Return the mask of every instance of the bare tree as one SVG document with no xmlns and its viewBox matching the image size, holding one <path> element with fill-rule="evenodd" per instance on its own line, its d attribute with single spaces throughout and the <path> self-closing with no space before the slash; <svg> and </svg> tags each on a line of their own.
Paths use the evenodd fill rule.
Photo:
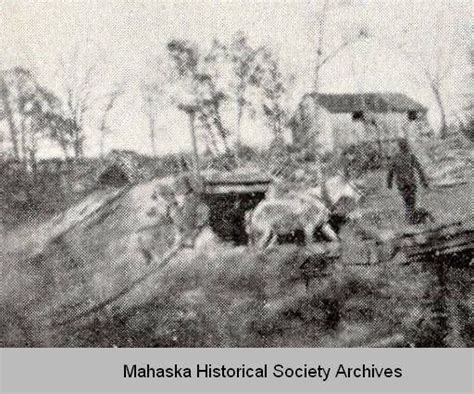
<svg viewBox="0 0 474 394">
<path fill-rule="evenodd" d="M 149 135 L 152 152 L 152 155 L 155 156 L 156 154 L 156 120 L 157 108 L 156 103 L 152 94 L 148 91 L 142 93 L 143 97 L 143 111 L 147 119 L 149 128 Z"/>
<path fill-rule="evenodd" d="M 20 67 L 17 67 L 3 72 L 0 79 L 0 95 L 2 106 L 2 112 L 7 121 L 10 131 L 10 139 L 14 158 L 21 161 L 26 165 L 35 166 L 39 139 L 52 137 L 49 131 L 52 125 L 51 121 L 52 117 L 60 108 L 60 101 L 58 97 L 39 83 L 35 75 L 28 69 Z"/>
<path fill-rule="evenodd" d="M 99 127 L 100 135 L 99 145 L 100 153 L 100 157 L 104 159 L 105 149 L 105 141 L 107 137 L 111 132 L 110 119 L 110 115 L 116 105 L 117 100 L 124 94 L 124 83 L 116 83 L 112 88 L 109 93 L 105 95 L 104 103 L 101 114 Z"/>
<path fill-rule="evenodd" d="M 39 140 L 43 138 L 51 138 L 51 116 L 57 114 L 60 108 L 60 101 L 55 94 L 51 92 L 47 89 L 37 85 L 35 91 L 28 95 L 23 95 L 20 100 L 19 105 L 19 109 L 22 115 L 21 123 L 22 139 L 22 144 L 24 152 L 24 159 L 28 161 L 36 174 L 36 166 Z"/>
<path fill-rule="evenodd" d="M 241 145 L 241 133 L 242 123 L 246 113 L 255 116 L 256 112 L 255 106 L 257 98 L 262 93 L 260 88 L 265 70 L 265 53 L 269 51 L 263 46 L 253 47 L 244 33 L 240 31 L 234 35 L 228 44 L 215 39 L 209 50 L 201 52 L 191 43 L 180 40 L 174 40 L 169 43 L 168 49 L 180 79 L 188 81 L 188 92 L 195 109 L 196 129 L 203 131 L 202 135 L 209 151 L 216 155 L 222 153 L 238 161 L 239 149 Z M 227 122 L 229 118 L 225 115 L 231 114 L 235 110 L 235 122 Z"/>
<path fill-rule="evenodd" d="M 5 80 L 5 73 L 0 74 L 0 98 L 2 105 L 2 118 L 6 118 L 8 125 L 10 133 L 10 139 L 12 147 L 13 153 L 13 157 L 20 160 L 20 152 L 18 139 L 19 137 L 19 132 L 15 123 L 13 115 L 13 110 L 10 101 L 10 91 L 8 86 Z"/>
<path fill-rule="evenodd" d="M 269 127 L 272 131 L 275 143 L 283 143 L 283 136 L 284 126 L 288 119 L 288 110 L 287 99 L 288 88 L 292 83 L 294 76 L 292 75 L 287 76 L 282 72 L 279 60 L 275 55 L 267 50 L 264 57 L 264 72 L 261 84 L 261 88 L 263 95 L 263 113 Z"/>
<path fill-rule="evenodd" d="M 450 112 L 447 105 L 448 85 L 453 79 L 464 73 L 468 62 L 470 38 L 469 33 L 463 30 L 464 26 L 454 26 L 446 20 L 446 16 L 442 11 L 438 11 L 434 18 L 427 18 L 427 23 L 434 24 L 431 28 L 432 33 L 428 34 L 419 30 L 405 29 L 394 36 L 387 37 L 382 33 L 370 35 L 382 44 L 395 50 L 407 60 L 408 65 L 413 67 L 406 67 L 412 70 L 410 74 L 411 79 L 421 86 L 426 87 L 430 90 L 440 116 L 440 130 L 439 135 L 443 140 L 448 134 L 448 127 Z M 420 47 L 420 34 L 423 34 L 422 45 Z"/>
<path fill-rule="evenodd" d="M 57 142 L 66 160 L 70 157 L 70 151 L 72 146 L 73 138 L 75 134 L 74 130 L 75 126 L 75 122 L 71 119 L 65 117 L 61 111 L 57 112 L 54 112 L 47 115 L 49 119 L 49 134 L 51 139 Z"/>
<path fill-rule="evenodd" d="M 443 139 L 447 136 L 447 112 L 445 104 L 443 90 L 445 82 L 454 65 L 446 51 L 445 44 L 441 42 L 440 31 L 441 30 L 437 29 L 437 37 L 433 40 L 432 55 L 431 61 L 426 61 L 425 55 L 417 52 L 410 49 L 410 43 L 406 41 L 398 44 L 398 49 L 411 61 L 417 63 L 422 73 L 422 78 L 417 74 L 412 77 L 421 85 L 427 85 L 431 91 L 434 99 L 439 111 L 440 117 L 440 138 Z M 438 26 L 441 20 L 438 19 Z"/>
<path fill-rule="evenodd" d="M 180 98 L 175 98 L 179 108 L 189 108 L 190 104 L 193 108 L 194 117 L 199 123 L 200 128 L 204 129 L 215 143 L 215 149 L 223 148 L 225 154 L 231 154 L 230 145 L 228 139 L 230 135 L 230 131 L 224 124 L 221 113 L 223 100 L 228 97 L 217 87 L 215 75 L 211 74 L 209 65 L 210 59 L 200 54 L 197 48 L 191 42 L 180 40 L 171 40 L 168 45 L 168 51 L 173 62 L 177 73 L 177 82 L 185 84 L 184 92 L 185 100 L 189 102 L 184 104 Z"/>
<path fill-rule="evenodd" d="M 163 108 L 168 104 L 170 104 L 170 85 L 172 82 L 172 77 L 170 73 L 169 67 L 165 62 L 160 59 L 155 59 L 148 73 L 151 77 L 142 80 L 140 84 L 140 88 L 142 100 L 142 110 L 145 115 L 146 116 L 149 128 L 149 135 L 152 153 L 155 157 L 157 145 L 156 147 L 157 140 L 156 136 L 158 115 Z"/>
<path fill-rule="evenodd" d="M 337 57 L 342 51 L 359 41 L 367 37 L 367 31 L 361 28 L 356 34 L 345 38 L 340 44 L 334 47 L 328 47 L 326 40 L 327 34 L 327 28 L 329 13 L 332 7 L 338 7 L 337 2 L 329 0 L 324 0 L 320 13 L 317 16 L 317 23 L 315 43 L 316 48 L 314 69 L 313 88 L 313 94 L 319 94 L 321 82 L 321 72 L 324 66 L 328 64 L 333 59 Z M 319 152 L 320 147 L 314 140 L 315 146 L 310 148 L 315 150 L 317 163 L 320 179 L 323 175 L 320 161 Z M 315 124 L 317 129 L 321 128 L 320 121 L 320 109 L 318 105 L 316 105 L 315 112 Z M 319 137 L 316 134 L 315 140 Z M 315 133 L 319 133 L 318 129 Z"/>
<path fill-rule="evenodd" d="M 313 91 L 316 95 L 319 91 L 320 79 L 320 71 L 322 67 L 325 54 L 325 50 L 324 48 L 325 44 L 326 32 L 326 24 L 330 0 L 324 0 L 324 1 L 320 15 L 318 17 L 317 29 L 316 46 L 316 55 L 314 73 L 313 87 Z"/>
<path fill-rule="evenodd" d="M 343 39 L 341 43 L 333 47 L 328 47 L 326 42 L 328 17 L 331 10 L 338 7 L 339 5 L 336 1 L 324 0 L 324 2 L 320 12 L 317 16 L 317 25 L 315 43 L 316 41 L 316 52 L 314 69 L 313 92 L 317 94 L 320 89 L 320 85 L 321 71 L 325 65 L 335 58 L 348 47 L 368 37 L 368 33 L 366 29 L 362 27 L 354 34 L 349 35 Z"/>
<path fill-rule="evenodd" d="M 98 92 L 95 87 L 99 84 L 99 61 L 91 54 L 77 46 L 70 57 L 64 57 L 59 61 L 60 67 L 59 73 L 61 76 L 64 101 L 64 116 L 70 120 L 72 143 L 73 154 L 75 158 L 80 158 L 84 155 L 85 129 L 85 121 L 87 116 L 93 108 L 96 108 L 99 103 Z"/>
<path fill-rule="evenodd" d="M 224 51 L 224 57 L 229 60 L 232 66 L 233 81 L 231 84 L 231 90 L 234 96 L 237 108 L 236 143 L 238 149 L 241 145 L 241 126 L 245 108 L 252 110 L 252 102 L 248 99 L 247 94 L 250 87 L 257 87 L 260 85 L 263 73 L 262 58 L 264 51 L 264 47 L 253 47 L 249 44 L 247 36 L 240 30 L 234 36 L 228 47 L 221 45 L 221 47 Z"/>
</svg>

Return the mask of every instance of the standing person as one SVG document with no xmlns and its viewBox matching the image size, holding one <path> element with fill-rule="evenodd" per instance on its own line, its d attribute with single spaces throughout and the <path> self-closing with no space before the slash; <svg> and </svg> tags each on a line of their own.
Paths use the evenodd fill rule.
<svg viewBox="0 0 474 394">
<path fill-rule="evenodd" d="M 197 235 L 196 231 L 200 230 L 208 224 L 209 216 L 209 210 L 203 201 L 199 192 L 200 188 L 192 178 L 187 174 L 178 179 L 175 189 L 176 194 L 172 208 L 172 219 L 174 223 L 177 234 L 175 242 L 184 240 L 185 246 L 194 247 L 194 242 Z"/>
<path fill-rule="evenodd" d="M 417 158 L 411 151 L 408 143 L 406 139 L 400 139 L 398 142 L 399 152 L 394 155 L 390 162 L 387 180 L 387 185 L 390 190 L 392 187 L 393 176 L 395 180 L 398 189 L 403 199 L 405 206 L 407 219 L 410 223 L 414 223 L 415 221 L 416 195 L 417 189 L 416 171 L 418 174 L 420 183 L 426 188 L 428 187 L 428 182 L 421 166 Z"/>
</svg>

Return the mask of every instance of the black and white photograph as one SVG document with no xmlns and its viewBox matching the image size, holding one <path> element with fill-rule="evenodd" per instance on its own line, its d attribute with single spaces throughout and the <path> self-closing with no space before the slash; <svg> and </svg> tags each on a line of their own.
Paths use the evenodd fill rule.
<svg viewBox="0 0 474 394">
<path fill-rule="evenodd" d="M 472 348 L 474 343 L 473 292 L 474 207 L 473 200 L 474 143 L 472 0 L 228 0 L 182 0 L 52 1 L 0 0 L 0 348 Z"/>
</svg>

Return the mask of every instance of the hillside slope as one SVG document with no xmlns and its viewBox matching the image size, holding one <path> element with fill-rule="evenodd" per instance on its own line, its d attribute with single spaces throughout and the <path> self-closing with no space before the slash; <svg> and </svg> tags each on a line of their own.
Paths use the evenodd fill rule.
<svg viewBox="0 0 474 394">
<path fill-rule="evenodd" d="M 147 262 L 142 252 L 144 242 L 150 239 L 150 232 L 157 231 L 156 218 L 151 218 L 146 214 L 154 204 L 151 196 L 157 180 L 127 188 L 98 190 L 70 209 L 46 222 L 38 224 L 34 227 L 25 226 L 5 234 L 2 251 L 2 307 L 8 315 L 23 316 L 25 321 L 20 324 L 32 327 L 36 327 L 34 337 L 38 337 L 39 342 L 47 344 L 50 340 L 42 336 L 50 330 L 45 329 L 43 333 L 38 332 L 52 323 L 65 318 L 101 301 L 123 287 L 147 269 Z M 160 235 L 152 246 L 157 255 L 169 247 L 166 234 L 170 234 L 160 225 Z"/>
<path fill-rule="evenodd" d="M 431 301 L 436 290 L 436 280 L 431 274 L 410 266 L 399 266 L 395 260 L 378 266 L 358 266 L 357 256 L 364 257 L 357 248 L 360 242 L 344 243 L 343 259 L 328 267 L 326 274 L 313 280 L 307 291 L 297 272 L 302 250 L 292 245 L 258 254 L 246 248 L 222 244 L 200 251 L 185 250 L 176 255 L 165 268 L 159 270 L 159 262 L 170 250 L 172 234 L 170 225 L 149 217 L 146 212 L 157 203 L 150 198 L 156 185 L 168 179 L 140 184 L 129 188 L 98 191 L 61 215 L 35 227 L 21 228 L 7 234 L 2 252 L 1 337 L 5 345 L 14 346 L 360 346 L 387 337 L 403 338 L 403 343 L 437 343 L 435 339 L 425 338 L 425 325 L 432 320 Z M 454 188 L 421 192 L 420 204 L 429 208 L 440 221 L 465 220 L 471 200 L 472 183 Z M 371 193 L 365 207 L 379 213 L 379 223 L 397 228 L 403 225 L 403 210 L 397 192 L 383 189 L 383 174 L 374 174 L 367 182 Z M 79 319 L 74 318 L 115 295 L 121 295 L 102 308 Z M 465 310 L 467 286 L 456 289 L 464 295 L 456 301 L 460 310 Z M 149 261 L 143 251 L 144 246 L 153 252 L 154 262 Z M 469 283 L 460 272 L 457 281 Z M 463 325 L 472 324 L 467 317 Z"/>
</svg>

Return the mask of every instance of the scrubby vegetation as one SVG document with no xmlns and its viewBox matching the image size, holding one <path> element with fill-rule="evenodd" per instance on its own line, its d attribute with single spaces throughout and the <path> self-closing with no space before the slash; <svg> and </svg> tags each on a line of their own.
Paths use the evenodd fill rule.
<svg viewBox="0 0 474 394">
<path fill-rule="evenodd" d="M 146 273 L 151 272 L 170 246 L 172 231 L 164 224 L 149 228 L 147 212 L 153 203 L 151 197 L 154 182 L 136 185 L 113 198 L 104 190 L 102 195 L 94 195 L 50 221 L 35 224 L 36 232 L 32 233 L 29 226 L 10 232 L 2 250 L 1 336 L 4 346 L 321 346 L 472 346 L 472 295 L 469 269 L 450 268 L 441 275 L 431 264 L 402 265 L 397 259 L 378 265 L 358 265 L 360 241 L 345 233 L 345 249 L 340 259 L 314 262 L 319 269 L 306 288 L 306 277 L 299 267 L 306 261 L 303 249 L 291 244 L 259 255 L 247 248 L 222 245 L 198 253 L 186 250 L 123 296 L 84 318 L 74 321 L 74 316 L 116 294 Z M 469 196 L 469 184 L 445 191 L 441 200 L 434 191 L 422 197 L 423 204 L 430 207 L 441 220 L 443 212 L 449 220 L 465 217 Z M 378 198 L 366 201 L 377 214 L 376 223 L 398 223 L 397 211 L 385 209 L 388 205 L 396 207 L 396 196 L 382 192 L 380 178 L 372 174 L 367 180 L 367 190 Z M 152 242 L 156 261 L 148 264 L 140 248 L 140 242 Z M 144 235 L 137 244 L 136 234 Z M 102 206 L 91 215 L 92 208 Z M 72 318 L 67 324 L 59 324 Z"/>
<path fill-rule="evenodd" d="M 62 333 L 61 346 L 113 346 L 204 347 L 317 346 L 371 346 L 388 339 L 385 346 L 443 346 L 450 324 L 442 321 L 447 311 L 440 311 L 440 289 L 432 284 L 437 280 L 434 275 L 411 266 L 386 265 L 374 267 L 352 267 L 340 262 L 328 267 L 325 273 L 312 281 L 307 290 L 298 276 L 298 249 L 288 246 L 277 258 L 274 254 L 264 256 L 250 255 L 244 251 L 222 251 L 215 257 L 201 255 L 189 261 L 180 261 L 163 275 L 150 300 L 142 304 L 122 308 L 66 328 Z M 473 322 L 465 321 L 461 323 L 464 338 L 463 347 L 469 343 L 468 330 Z"/>
</svg>

